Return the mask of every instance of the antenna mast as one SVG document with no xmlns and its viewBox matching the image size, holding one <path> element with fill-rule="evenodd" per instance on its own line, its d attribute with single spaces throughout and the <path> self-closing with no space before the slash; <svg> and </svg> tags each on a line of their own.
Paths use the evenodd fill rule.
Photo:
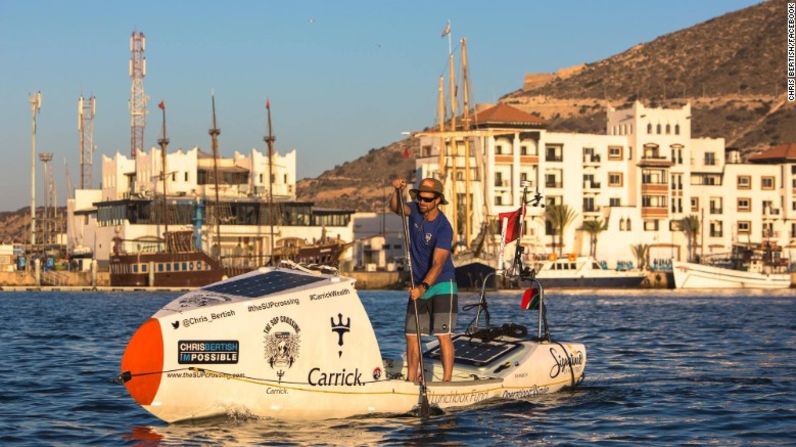
<svg viewBox="0 0 796 447">
<path fill-rule="evenodd" d="M 146 74 L 146 58 L 144 57 L 145 43 L 145 37 L 143 33 L 134 31 L 130 39 L 130 43 L 131 57 L 129 63 L 129 74 L 132 80 L 129 107 L 131 118 L 131 155 L 134 159 L 138 151 L 143 149 L 144 143 L 144 131 L 146 123 L 146 106 L 149 99 L 144 93 L 143 79 Z"/>
<path fill-rule="evenodd" d="M 269 185 L 268 189 L 269 193 L 269 210 L 270 232 L 270 242 L 269 265 L 273 265 L 274 247 L 274 224 L 273 201 L 273 146 L 277 138 L 272 133 L 272 125 L 271 116 L 270 101 L 268 98 L 266 102 L 268 134 L 263 140 L 267 143 L 268 149 L 269 175 L 268 177 Z"/>
<path fill-rule="evenodd" d="M 95 105 L 95 97 L 92 96 L 86 100 L 81 96 L 78 102 L 78 128 L 80 139 L 80 189 L 92 189 L 92 183 L 93 163 L 94 147 L 94 127 Z"/>
<path fill-rule="evenodd" d="M 219 189 L 218 168 L 218 137 L 221 133 L 220 129 L 217 128 L 214 95 L 211 95 L 212 107 L 212 119 L 213 127 L 208 131 L 212 141 L 213 163 L 214 175 L 215 197 L 214 215 L 216 226 L 216 239 L 217 253 L 215 253 L 216 258 L 221 260 L 221 248 L 220 225 Z"/>
<path fill-rule="evenodd" d="M 167 136 L 166 124 L 165 103 L 161 100 L 158 106 L 162 112 L 162 138 L 158 139 L 158 143 L 161 149 L 161 174 L 160 176 L 163 183 L 163 200 L 162 205 L 164 225 L 164 239 L 167 253 L 170 249 L 167 238 L 168 231 L 167 186 L 167 180 L 168 176 L 167 169 L 167 147 L 169 143 Z"/>
</svg>

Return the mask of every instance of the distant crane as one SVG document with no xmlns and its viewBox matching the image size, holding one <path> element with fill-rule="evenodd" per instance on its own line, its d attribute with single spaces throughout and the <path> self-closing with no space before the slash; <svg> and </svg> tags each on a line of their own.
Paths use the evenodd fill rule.
<svg viewBox="0 0 796 447">
<path fill-rule="evenodd" d="M 93 161 L 94 149 L 94 131 L 95 99 L 94 95 L 85 100 L 81 94 L 78 103 L 78 128 L 80 139 L 80 189 L 92 189 L 92 184 Z"/>
<path fill-rule="evenodd" d="M 146 58 L 144 57 L 145 43 L 145 37 L 143 33 L 134 31 L 130 39 L 131 58 L 129 62 L 129 74 L 132 80 L 131 87 L 131 94 L 129 102 L 129 107 L 131 118 L 131 155 L 134 159 L 138 151 L 144 149 L 144 131 L 146 123 L 147 105 L 149 98 L 145 95 L 143 83 L 143 79 L 146 74 Z"/>
</svg>

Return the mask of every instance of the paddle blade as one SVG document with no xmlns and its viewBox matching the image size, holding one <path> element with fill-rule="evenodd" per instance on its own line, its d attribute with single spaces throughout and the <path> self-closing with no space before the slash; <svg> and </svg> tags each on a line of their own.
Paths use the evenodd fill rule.
<svg viewBox="0 0 796 447">
<path fill-rule="evenodd" d="M 413 416 L 418 417 L 422 419 L 426 419 L 433 416 L 439 416 L 444 414 L 444 412 L 439 406 L 435 405 L 429 405 L 427 401 L 425 406 L 419 404 L 413 408 L 409 414 Z"/>
</svg>

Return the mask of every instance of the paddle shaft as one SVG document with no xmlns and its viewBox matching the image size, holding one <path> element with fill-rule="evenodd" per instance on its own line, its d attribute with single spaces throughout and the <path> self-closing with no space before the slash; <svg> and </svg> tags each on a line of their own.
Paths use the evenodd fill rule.
<svg viewBox="0 0 796 447">
<path fill-rule="evenodd" d="M 419 399 L 420 413 L 421 417 L 427 417 L 429 413 L 429 407 L 422 350 L 421 335 L 419 324 L 419 314 L 416 300 L 412 300 L 414 309 L 414 313 L 416 328 L 416 333 L 419 363 L 420 369 L 420 390 Z M 404 250 L 410 277 L 411 288 L 415 288 L 415 282 L 411 258 L 410 237 L 408 222 L 406 217 L 404 197 L 403 196 L 403 188 L 397 190 L 399 197 L 399 206 L 402 219 L 404 238 Z"/>
</svg>

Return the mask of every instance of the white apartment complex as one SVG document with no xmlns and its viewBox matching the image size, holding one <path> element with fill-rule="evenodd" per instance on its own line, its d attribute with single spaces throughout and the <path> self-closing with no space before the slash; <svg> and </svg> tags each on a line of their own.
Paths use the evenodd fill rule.
<svg viewBox="0 0 796 447">
<path fill-rule="evenodd" d="M 451 179 L 454 164 L 456 182 L 446 181 L 447 197 L 457 190 L 459 242 L 465 239 L 465 166 L 470 165 L 470 241 L 474 240 L 483 221 L 495 220 L 498 213 L 516 210 L 520 205 L 523 181 L 527 181 L 544 196 L 546 203 L 566 204 L 577 212 L 577 218 L 565 230 L 563 252 L 588 255 L 590 236 L 580 229 L 585 219 L 601 219 L 607 222 L 607 229 L 598 235 L 597 257 L 613 267 L 617 261 L 634 261 L 631 245 L 649 244 L 649 260 L 686 259 L 688 242 L 679 222 L 685 217 L 696 214 L 702 227 L 697 240 L 696 254 L 728 253 L 733 243 L 773 241 L 784 248 L 783 256 L 796 257 L 796 144 L 778 146 L 741 163 L 738 149 L 727 149 L 723 138 L 691 138 L 691 105 L 675 109 L 649 108 L 636 101 L 630 108 L 608 110 L 606 134 L 548 132 L 542 119 L 504 104 L 483 109 L 474 117 L 472 131 L 421 132 L 421 153 L 416 162 L 417 177 L 439 177 L 439 149 L 444 140 L 447 163 L 447 178 Z M 529 208 L 523 238 L 531 254 L 545 254 L 553 251 L 552 229 L 546 227 L 543 208 Z M 470 138 L 471 153 L 469 162 L 464 155 L 464 135 Z M 481 154 L 484 167 L 478 170 L 479 161 L 475 154 Z M 486 181 L 482 183 L 478 176 L 482 170 Z M 443 209 L 450 215 L 452 206 Z"/>
</svg>

